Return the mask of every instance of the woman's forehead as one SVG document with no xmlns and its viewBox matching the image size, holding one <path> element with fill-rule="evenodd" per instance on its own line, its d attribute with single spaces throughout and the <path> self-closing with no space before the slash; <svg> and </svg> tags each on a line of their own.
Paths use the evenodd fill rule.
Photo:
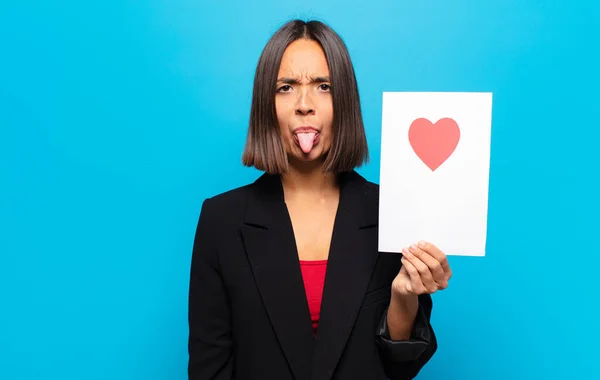
<svg viewBox="0 0 600 380">
<path fill-rule="evenodd" d="M 288 46 L 283 55 L 281 62 L 279 74 L 296 79 L 308 79 L 325 76 L 329 75 L 327 60 L 323 51 L 319 44 L 315 41 L 297 40 Z"/>
</svg>

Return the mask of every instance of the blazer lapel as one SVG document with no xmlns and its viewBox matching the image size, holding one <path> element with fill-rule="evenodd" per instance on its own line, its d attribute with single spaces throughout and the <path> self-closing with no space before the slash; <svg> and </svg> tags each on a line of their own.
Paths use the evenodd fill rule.
<svg viewBox="0 0 600 380">
<path fill-rule="evenodd" d="M 372 200 L 377 198 L 368 193 L 366 182 L 358 173 L 353 171 L 342 176 L 339 205 L 334 227 L 324 288 L 320 319 L 313 361 L 312 380 L 330 380 L 355 322 L 378 257 L 376 248 L 377 240 L 377 225 L 378 213 L 377 206 Z"/>
<path fill-rule="evenodd" d="M 310 376 L 314 339 L 309 310 L 291 221 L 285 204 L 283 190 L 279 176 L 263 174 L 250 188 L 242 235 L 248 258 L 265 308 L 291 370 L 296 380 L 308 380 Z"/>
</svg>

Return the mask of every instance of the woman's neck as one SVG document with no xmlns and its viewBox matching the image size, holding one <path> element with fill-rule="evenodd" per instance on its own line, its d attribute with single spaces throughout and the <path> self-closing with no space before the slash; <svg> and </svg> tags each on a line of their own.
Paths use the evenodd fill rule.
<svg viewBox="0 0 600 380">
<path fill-rule="evenodd" d="M 290 165 L 290 171 L 281 176 L 283 188 L 287 198 L 291 196 L 311 196 L 324 197 L 337 196 L 338 192 L 338 187 L 337 176 L 333 173 L 324 173 L 321 166 L 310 168 L 300 168 Z"/>
</svg>

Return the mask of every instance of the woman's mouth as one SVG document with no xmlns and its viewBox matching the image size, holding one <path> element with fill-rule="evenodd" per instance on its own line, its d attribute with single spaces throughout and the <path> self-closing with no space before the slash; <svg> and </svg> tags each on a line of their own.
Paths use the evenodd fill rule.
<svg viewBox="0 0 600 380">
<path fill-rule="evenodd" d="M 306 154 L 310 153 L 311 149 L 318 143 L 320 134 L 317 129 L 311 128 L 300 128 L 294 131 L 294 139 L 296 143 L 302 150 Z"/>
</svg>

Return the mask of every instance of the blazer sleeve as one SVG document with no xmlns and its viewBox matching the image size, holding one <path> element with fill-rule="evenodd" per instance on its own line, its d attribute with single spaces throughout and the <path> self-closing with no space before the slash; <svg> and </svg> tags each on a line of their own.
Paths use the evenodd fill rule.
<svg viewBox="0 0 600 380">
<path fill-rule="evenodd" d="M 188 346 L 189 359 L 188 364 L 188 380 L 230 380 L 232 376 L 233 365 L 230 311 L 225 287 L 220 267 L 218 253 L 214 243 L 217 216 L 219 211 L 214 208 L 210 198 L 203 202 L 194 240 L 191 263 L 189 289 L 188 312 L 189 335 Z"/>
<path fill-rule="evenodd" d="M 431 358 L 437 349 L 437 342 L 436 337 L 430 322 L 432 307 L 432 300 L 429 294 L 419 295 L 419 307 L 414 325 L 411 333 L 411 337 L 407 340 L 397 341 L 391 339 L 387 323 L 387 306 L 384 311 L 376 332 L 376 340 L 379 351 L 386 373 L 390 380 L 403 380 L 414 379 L 418 374 L 422 368 Z"/>
</svg>

